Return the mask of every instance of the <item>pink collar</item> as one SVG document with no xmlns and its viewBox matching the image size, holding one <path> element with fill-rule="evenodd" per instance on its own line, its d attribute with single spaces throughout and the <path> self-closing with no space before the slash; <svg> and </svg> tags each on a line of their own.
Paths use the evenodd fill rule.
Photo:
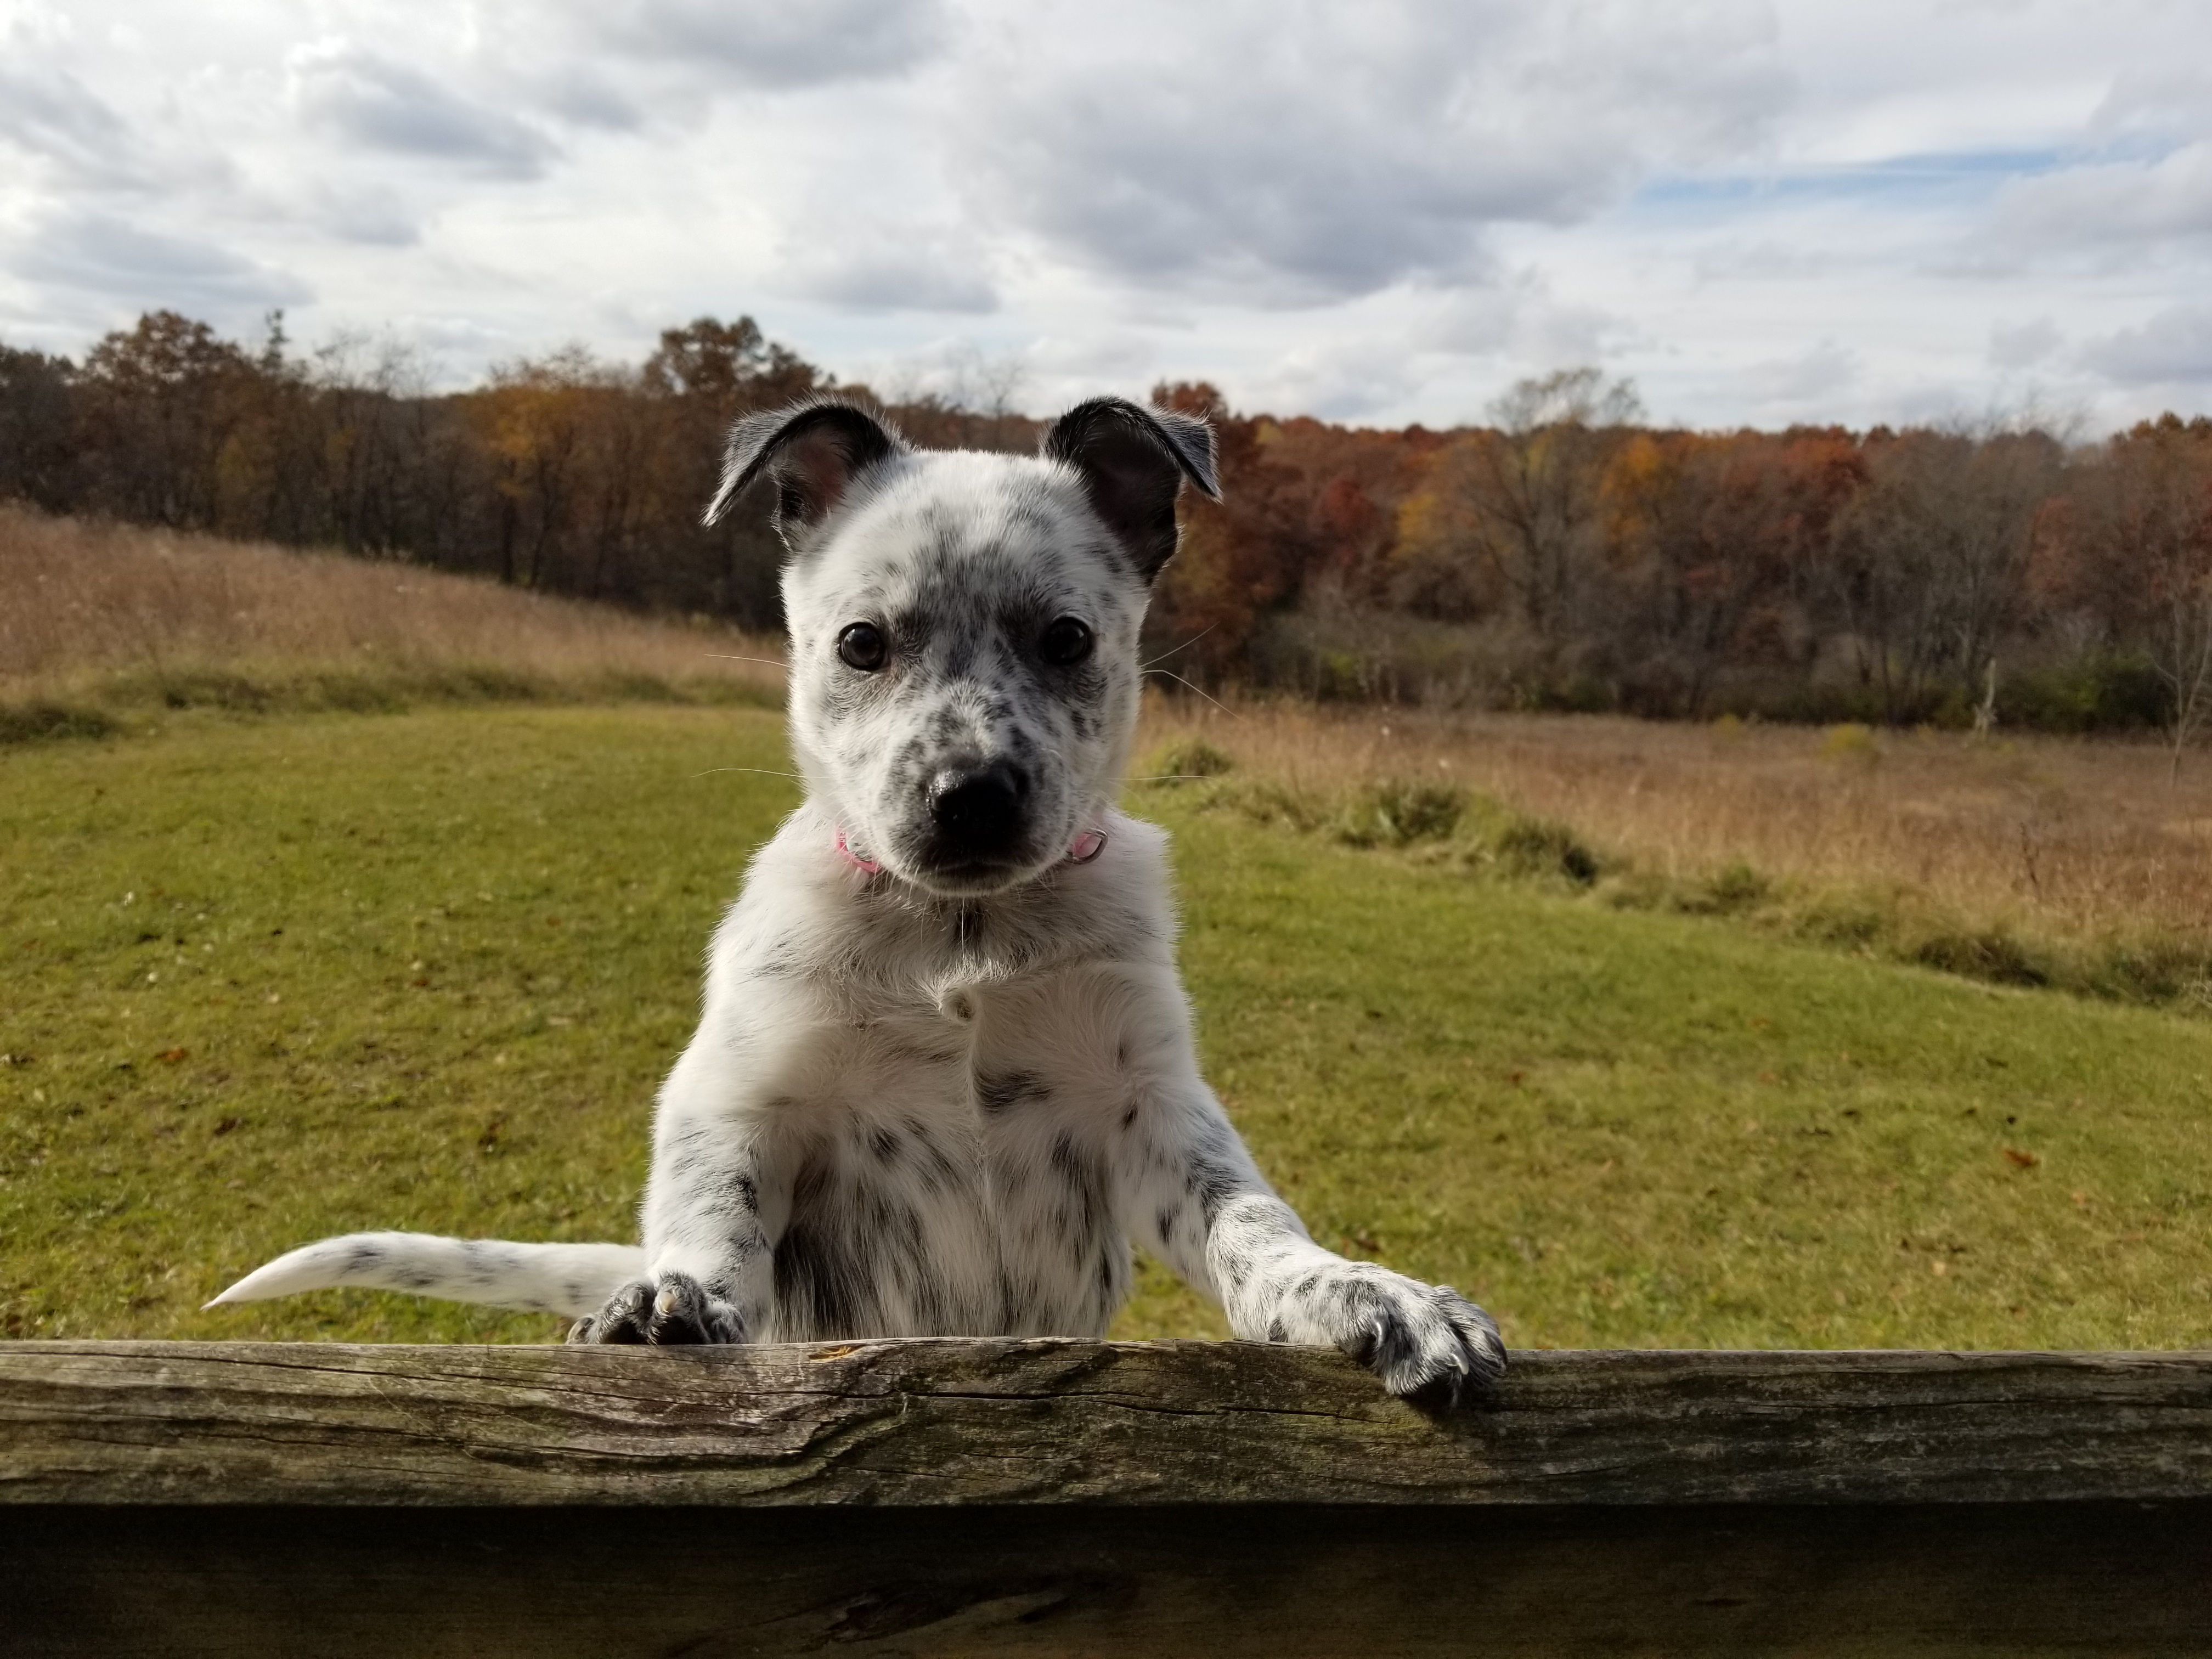
<svg viewBox="0 0 2212 1659">
<path fill-rule="evenodd" d="M 1072 840 L 1064 863 L 1087 864 L 1099 856 L 1107 843 L 1107 837 L 1103 830 L 1093 828 L 1082 830 Z M 878 862 L 863 858 L 849 848 L 844 830 L 840 826 L 836 831 L 835 844 L 836 852 L 846 862 L 868 873 L 879 872 L 882 867 Z"/>
</svg>

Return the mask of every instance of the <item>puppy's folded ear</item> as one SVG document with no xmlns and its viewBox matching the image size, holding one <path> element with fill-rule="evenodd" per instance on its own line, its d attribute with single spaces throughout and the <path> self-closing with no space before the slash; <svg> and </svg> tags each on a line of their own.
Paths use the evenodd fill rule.
<svg viewBox="0 0 2212 1659">
<path fill-rule="evenodd" d="M 1168 409 L 1142 406 L 1115 397 L 1084 402 L 1059 418 L 1043 436 L 1042 452 L 1046 458 L 1065 463 L 1082 474 L 1092 506 L 1129 554 L 1139 575 L 1149 584 L 1173 554 L 1178 539 L 1174 503 L 1185 478 L 1210 499 L 1219 500 L 1212 428 L 1207 422 Z"/>
<path fill-rule="evenodd" d="M 857 477 L 904 448 L 897 434 L 857 405 L 833 398 L 820 398 L 740 417 L 729 432 L 720 487 L 702 517 L 704 524 L 713 526 L 754 481 L 764 472 L 772 478 L 777 491 L 772 522 L 787 545 L 793 550 L 838 505 Z"/>
</svg>

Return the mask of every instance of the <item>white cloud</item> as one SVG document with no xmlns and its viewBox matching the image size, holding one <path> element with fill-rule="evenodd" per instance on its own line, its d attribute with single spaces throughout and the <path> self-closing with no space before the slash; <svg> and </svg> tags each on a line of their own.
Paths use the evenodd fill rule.
<svg viewBox="0 0 2212 1659">
<path fill-rule="evenodd" d="M 2085 363 L 2095 371 L 2124 386 L 2212 387 L 2212 305 L 2199 304 L 2162 309 L 2139 325 L 2118 331 L 2086 347 L 2081 355 Z"/>
<path fill-rule="evenodd" d="M 1949 0 L 1413 0 L 1076 5 L 1066 0 L 323 0 L 307 9 L 257 0 L 191 10 L 98 0 L 0 0 L 0 338 L 73 351 L 146 306 L 179 305 L 238 335 L 285 303 L 297 339 L 392 326 L 465 381 L 489 362 L 580 337 L 604 356 L 635 358 L 667 323 L 743 312 L 838 374 L 950 385 L 948 362 L 1019 361 L 1033 407 L 1168 378 L 1212 378 L 1238 404 L 1442 425 L 1476 417 L 1512 378 L 1586 361 L 1637 380 L 1657 416 L 1712 425 L 1798 418 L 1870 422 L 1991 404 L 2032 372 L 2045 392 L 2109 423 L 2212 399 L 2202 351 L 2212 249 L 2212 11 L 2171 0 L 2007 0 L 2000 9 Z"/>
<path fill-rule="evenodd" d="M 984 253 L 970 237 L 927 227 L 878 225 L 842 245 L 811 241 L 797 246 L 787 255 L 777 275 L 779 286 L 817 301 L 864 311 L 985 313 L 997 309 L 1000 299 L 988 276 Z"/>
<path fill-rule="evenodd" d="M 453 163 L 498 179 L 533 179 L 540 177 L 558 151 L 544 133 L 501 110 L 470 99 L 411 66 L 346 43 L 307 47 L 294 54 L 290 65 L 291 94 L 305 122 L 347 146 Z"/>
<path fill-rule="evenodd" d="M 120 117 L 67 72 L 41 72 L 40 66 L 0 64 L 0 137 L 26 155 L 55 167 L 60 179 L 75 186 L 99 188 L 137 182 L 143 175 L 130 131 Z"/>
<path fill-rule="evenodd" d="M 312 300 L 312 289 L 296 276 L 240 257 L 213 240 L 148 231 L 106 214 L 93 213 L 56 217 L 6 250 L 6 268 L 18 277 L 122 300 L 135 309 L 167 307 L 199 314 L 301 305 Z"/>
<path fill-rule="evenodd" d="M 1742 372 L 1746 392 L 1762 415 L 1803 416 L 1815 412 L 1856 380 L 1861 368 L 1856 354 L 1831 340 L 1825 340 L 1800 354 L 1750 365 Z"/>
<path fill-rule="evenodd" d="M 574 12 L 601 46 L 627 55 L 707 67 L 727 80 L 754 87 L 798 88 L 852 80 L 908 70 L 933 54 L 945 40 L 950 21 L 939 0 L 589 0 Z"/>
<path fill-rule="evenodd" d="M 345 185 L 334 183 L 319 185 L 313 192 L 306 209 L 314 222 L 341 242 L 401 247 L 410 246 L 420 240 L 421 224 L 397 191 L 371 181 Z"/>
<path fill-rule="evenodd" d="M 2012 325 L 2000 324 L 1990 328 L 1988 360 L 2000 369 L 2014 370 L 2027 368 L 2051 357 L 2064 342 L 2064 337 L 2052 319 L 2045 316 Z"/>
<path fill-rule="evenodd" d="M 2170 63 L 2153 61 L 2125 68 L 2114 76 L 2109 91 L 2087 123 L 2087 131 L 2100 143 L 2181 143 L 2212 134 L 2212 70 L 2185 60 Z"/>
<path fill-rule="evenodd" d="M 2007 181 L 1996 203 L 1996 224 L 1999 235 L 2045 253 L 2073 254 L 2112 243 L 2142 244 L 2212 236 L 2212 141 L 2198 141 L 2148 160 L 2133 158 L 2085 163 L 2045 174 Z"/>
<path fill-rule="evenodd" d="M 1060 8 L 966 63 L 956 130 L 963 179 L 979 215 L 1088 268 L 1137 283 L 1200 283 L 1208 292 L 1290 303 L 1372 292 L 1412 276 L 1480 277 L 1485 229 L 1503 220 L 1571 223 L 1598 210 L 1659 167 L 1700 161 L 1753 143 L 1786 94 L 1763 5 L 1721 3 L 1655 11 L 1569 0 L 1543 6 L 1498 0 L 1398 0 L 1355 8 L 1243 3 L 1195 8 Z"/>
</svg>

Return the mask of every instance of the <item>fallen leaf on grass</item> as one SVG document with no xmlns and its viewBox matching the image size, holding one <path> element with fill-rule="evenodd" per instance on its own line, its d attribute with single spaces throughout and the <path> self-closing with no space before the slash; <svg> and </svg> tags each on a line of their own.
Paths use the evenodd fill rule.
<svg viewBox="0 0 2212 1659">
<path fill-rule="evenodd" d="M 2021 1170 L 2037 1167 L 2042 1160 L 2037 1154 L 2008 1146 L 2003 1149 L 2003 1155 L 2009 1163 Z"/>
</svg>

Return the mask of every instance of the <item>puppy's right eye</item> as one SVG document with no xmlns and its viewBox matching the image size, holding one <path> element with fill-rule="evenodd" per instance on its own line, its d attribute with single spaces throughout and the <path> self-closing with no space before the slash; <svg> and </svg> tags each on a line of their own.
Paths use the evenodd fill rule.
<svg viewBox="0 0 2212 1659">
<path fill-rule="evenodd" d="M 888 657 L 888 641 L 882 630 L 871 623 L 855 623 L 841 630 L 837 642 L 838 654 L 848 665 L 865 672 L 880 669 Z"/>
</svg>

